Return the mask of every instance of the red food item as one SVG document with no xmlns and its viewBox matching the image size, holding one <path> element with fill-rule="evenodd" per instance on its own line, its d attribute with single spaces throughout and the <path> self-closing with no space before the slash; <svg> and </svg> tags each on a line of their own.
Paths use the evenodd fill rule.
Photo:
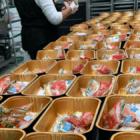
<svg viewBox="0 0 140 140">
<path fill-rule="evenodd" d="M 53 91 L 54 95 L 61 95 L 62 93 L 61 92 L 66 90 L 66 84 L 64 80 L 63 81 L 53 82 L 51 82 L 51 88 Z"/>
<path fill-rule="evenodd" d="M 125 57 L 124 53 L 120 53 L 122 54 L 117 54 L 112 56 L 112 59 L 116 60 L 117 59 L 124 59 Z"/>
<path fill-rule="evenodd" d="M 125 41 L 127 36 L 125 35 L 123 35 L 120 39 L 119 41 Z"/>
<path fill-rule="evenodd" d="M 140 67 L 137 67 L 136 65 L 136 73 L 140 73 Z"/>
<path fill-rule="evenodd" d="M 61 55 L 57 58 L 62 59 L 65 57 L 62 55 Z"/>
<path fill-rule="evenodd" d="M 90 60 L 92 58 L 90 58 L 85 55 L 85 57 L 84 58 L 80 57 L 81 60 Z"/>
<path fill-rule="evenodd" d="M 97 42 L 102 40 L 102 36 L 98 37 L 96 37 L 91 40 Z"/>
<path fill-rule="evenodd" d="M 80 64 L 76 66 L 75 66 L 72 71 L 74 74 L 77 73 L 78 73 L 83 69 L 84 65 L 85 64 Z"/>
<path fill-rule="evenodd" d="M 63 46 L 62 44 L 62 49 L 68 49 L 70 45 L 71 44 L 64 44 Z"/>
<path fill-rule="evenodd" d="M 8 78 L 2 78 L 4 79 L 0 80 L 0 94 L 4 94 L 3 93 L 8 87 L 10 83 L 10 78 L 6 77 Z"/>
<path fill-rule="evenodd" d="M 73 124 L 74 125 L 78 127 L 83 126 L 87 126 L 91 125 L 91 124 L 93 120 L 94 114 L 93 116 L 92 112 L 83 112 L 82 116 L 80 117 L 82 118 L 77 118 L 76 116 L 72 115 L 70 115 L 70 116 L 66 118 L 66 121 Z"/>
<path fill-rule="evenodd" d="M 108 115 L 107 115 L 105 120 L 107 121 L 108 126 L 105 128 L 110 129 L 117 129 L 121 120 L 122 112 L 123 112 L 123 108 L 125 104 L 124 100 L 119 100 L 109 112 Z"/>
<path fill-rule="evenodd" d="M 111 83 L 107 83 L 103 81 L 100 82 L 100 87 L 98 91 L 93 94 L 93 97 L 99 97 L 103 96 L 108 93 L 111 85 L 112 85 L 112 81 L 109 82 Z"/>
<path fill-rule="evenodd" d="M 99 69 L 97 71 L 103 74 L 111 74 L 109 73 L 113 71 L 106 66 L 102 65 L 103 66 Z"/>
<path fill-rule="evenodd" d="M 81 24 L 83 25 L 79 25 L 82 27 L 87 27 L 87 25 Z"/>
<path fill-rule="evenodd" d="M 107 33 L 101 33 L 101 35 L 107 35 Z"/>
</svg>

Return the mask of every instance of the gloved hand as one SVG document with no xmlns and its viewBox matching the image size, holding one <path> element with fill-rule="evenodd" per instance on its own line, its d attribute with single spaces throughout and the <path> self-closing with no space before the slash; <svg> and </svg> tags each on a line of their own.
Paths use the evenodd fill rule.
<svg viewBox="0 0 140 140">
<path fill-rule="evenodd" d="M 70 6 L 70 7 L 72 10 L 72 14 L 74 14 L 78 9 L 79 5 L 78 4 L 74 4 L 76 3 L 73 1 Z"/>
</svg>

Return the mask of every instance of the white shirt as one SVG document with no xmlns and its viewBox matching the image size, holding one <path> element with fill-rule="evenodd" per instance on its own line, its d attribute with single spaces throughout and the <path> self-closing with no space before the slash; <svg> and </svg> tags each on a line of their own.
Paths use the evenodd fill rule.
<svg viewBox="0 0 140 140">
<path fill-rule="evenodd" d="M 53 2 L 53 0 L 35 0 L 36 4 L 42 9 L 42 11 L 50 23 L 54 25 L 57 25 L 61 23 L 63 18 L 62 13 L 57 11 L 55 6 Z"/>
</svg>

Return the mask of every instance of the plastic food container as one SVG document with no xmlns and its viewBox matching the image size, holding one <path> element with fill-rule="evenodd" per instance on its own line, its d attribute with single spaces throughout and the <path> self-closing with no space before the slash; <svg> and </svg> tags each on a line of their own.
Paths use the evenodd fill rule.
<svg viewBox="0 0 140 140">
<path fill-rule="evenodd" d="M 122 63 L 121 72 L 127 74 L 129 73 L 129 67 L 136 67 L 136 66 L 140 67 L 140 60 L 134 60 L 136 59 L 132 60 L 126 60 L 122 61 Z"/>
<path fill-rule="evenodd" d="M 128 40 L 140 41 L 140 39 L 137 38 L 140 38 L 140 35 L 133 34 L 129 36 Z"/>
<path fill-rule="evenodd" d="M 140 138 L 140 134 L 137 132 L 119 132 L 115 134 L 111 137 L 111 139 L 109 140 L 139 140 Z"/>
<path fill-rule="evenodd" d="M 92 112 L 94 114 L 94 118 L 93 119 L 92 124 L 89 129 L 84 133 L 82 134 L 86 136 L 86 138 L 90 140 L 95 138 L 97 134 L 95 128 L 94 124 L 97 116 L 101 101 L 99 99 L 95 98 L 86 98 L 74 97 L 76 98 L 68 97 L 61 97 L 63 98 L 55 99 L 49 107 L 44 113 L 40 119 L 38 121 L 33 128 L 36 132 L 50 132 L 50 131 L 54 124 L 56 120 L 58 114 L 63 115 L 68 114 L 66 113 L 72 114 L 78 111 L 83 112 Z"/>
<path fill-rule="evenodd" d="M 90 67 L 93 65 L 103 65 L 108 67 L 112 70 L 113 70 L 114 73 L 112 74 L 117 74 L 119 69 L 120 63 L 120 61 L 112 60 L 95 60 L 88 62 L 88 63 L 85 67 L 81 72 L 81 74 L 87 75 L 90 74 L 88 75 L 94 74 L 95 76 L 96 71 L 95 71 Z"/>
<path fill-rule="evenodd" d="M 130 29 L 129 25 L 114 25 L 110 27 L 112 28 L 111 29 L 115 30 L 118 29 Z"/>
<path fill-rule="evenodd" d="M 86 140 L 86 137 L 82 135 L 79 134 L 75 134 L 61 133 L 62 134 L 58 133 L 44 132 L 33 132 L 27 135 L 26 136 L 24 140 L 34 140 L 32 139 L 37 140 Z"/>
<path fill-rule="evenodd" d="M 96 53 L 96 59 L 101 60 L 102 60 L 102 58 L 104 54 L 111 55 L 115 54 L 116 52 L 123 53 L 124 53 L 124 50 L 120 49 L 116 50 L 98 50 Z M 124 60 L 122 59 L 116 59 L 119 60 Z"/>
<path fill-rule="evenodd" d="M 132 40 L 128 40 L 125 44 L 123 48 L 126 49 L 132 49 L 130 48 L 131 46 L 132 45 L 136 43 L 138 43 L 137 49 L 138 48 L 140 48 L 140 41 Z M 135 48 L 134 47 L 134 49 L 135 49 Z"/>
<path fill-rule="evenodd" d="M 0 139 L 3 140 L 23 140 L 26 134 L 25 131 L 18 129 L 4 128 L 0 128 Z"/>
<path fill-rule="evenodd" d="M 79 41 L 81 38 L 81 36 L 62 36 L 57 40 L 56 41 L 70 42 L 67 40 L 70 39 L 71 39 L 75 42 Z"/>
<path fill-rule="evenodd" d="M 130 131 L 126 130 L 128 131 L 123 130 L 113 129 L 107 129 L 103 128 L 103 118 L 106 117 L 102 114 L 107 114 L 112 108 L 116 103 L 116 102 L 120 100 L 124 100 L 126 103 L 126 104 L 130 103 L 128 104 L 135 103 L 140 103 L 140 96 L 134 95 L 136 96 L 127 96 L 119 95 L 121 96 L 112 95 L 107 97 L 106 97 L 105 101 L 99 115 L 96 125 L 98 127 L 99 131 L 99 140 L 102 140 L 101 135 L 102 137 L 103 135 L 105 140 L 110 140 L 112 135 L 116 133 L 121 131 L 126 132 L 137 132 L 135 131 L 139 132 L 138 130 Z M 116 139 L 119 140 L 124 140 L 122 139 Z"/>
<path fill-rule="evenodd" d="M 89 35 L 89 36 L 84 36 L 80 41 L 88 41 L 88 40 L 93 40 L 94 38 L 96 38 L 96 37 L 102 37 L 100 41 L 97 41 L 100 42 L 103 41 L 104 37 L 103 35 Z M 91 41 L 90 41 L 91 42 Z M 93 41 L 92 42 L 93 42 Z M 95 42 L 95 41 L 94 42 Z"/>
<path fill-rule="evenodd" d="M 109 35 L 111 32 L 111 30 L 95 30 L 89 35 L 100 35 L 98 34 L 105 35 Z"/>
<path fill-rule="evenodd" d="M 121 34 L 119 33 L 123 34 L 126 34 L 127 32 L 127 35 L 132 34 L 132 30 L 130 29 L 120 29 L 116 30 L 113 30 L 111 34 Z"/>
<path fill-rule="evenodd" d="M 37 90 L 39 90 L 40 87 L 43 87 L 43 85 L 48 83 L 52 81 L 53 80 L 59 81 L 62 80 L 72 80 L 71 84 L 70 85 L 67 89 L 65 93 L 62 95 L 64 95 L 73 83 L 75 81 L 76 77 L 77 76 L 71 75 L 63 75 L 58 74 L 54 75 L 43 75 L 41 76 L 36 80 L 23 92 L 21 93 L 24 95 L 33 95 L 31 96 L 35 95 L 33 96 L 39 96 L 35 94 Z M 60 97 L 61 95 L 59 96 L 51 96 L 54 97 Z M 46 95 L 49 96 L 51 95 Z"/>
<path fill-rule="evenodd" d="M 89 76 L 85 75 L 83 76 L 81 76 L 77 78 L 77 79 L 68 91 L 66 95 L 70 97 L 75 97 L 73 98 L 78 97 L 82 97 L 86 98 L 82 95 L 81 88 L 87 88 L 87 87 L 89 83 L 92 78 L 96 81 L 98 82 L 103 81 L 109 83 L 112 79 L 113 77 L 114 79 L 115 80 L 113 85 L 111 89 L 110 90 L 107 95 L 100 97 L 95 97 L 101 99 L 102 103 L 103 102 L 106 96 L 111 95 L 115 85 L 116 80 L 116 76 L 112 75 L 87 75 Z M 92 98 L 94 97 L 89 97 Z"/>
<path fill-rule="evenodd" d="M 60 60 L 60 58 L 59 58 L 57 57 L 58 51 L 59 50 L 39 50 L 37 54 L 37 55 L 36 59 L 40 60 L 44 59 L 45 56 L 47 56 L 51 59 L 56 60 Z M 64 58 L 61 58 L 61 59 L 65 59 L 65 55 L 65 51 L 63 50 L 62 49 L 62 53 L 64 57 Z"/>
<path fill-rule="evenodd" d="M 11 73 L 16 74 L 20 74 L 26 70 L 28 67 L 28 70 L 32 71 L 31 72 L 35 70 L 36 69 L 46 69 L 46 73 L 55 63 L 56 65 L 56 61 L 54 60 L 32 60 L 28 61 L 23 64 L 11 72 Z"/>
<path fill-rule="evenodd" d="M 80 64 L 84 64 L 86 67 L 86 65 L 88 61 L 86 60 L 75 60 L 77 61 L 73 60 L 74 61 L 70 60 L 62 60 L 60 61 L 50 69 L 47 73 L 50 74 L 59 74 L 59 70 L 62 69 L 66 70 L 68 72 L 72 72 L 72 69 L 76 66 Z M 78 74 L 80 73 L 76 73 L 74 74 Z"/>
<path fill-rule="evenodd" d="M 84 34 L 88 35 L 92 32 L 90 30 L 86 30 L 76 29 L 75 30 L 69 33 L 68 36 L 83 36 L 81 35 L 74 35 L 77 33 L 86 33 Z"/>
<path fill-rule="evenodd" d="M 72 44 L 70 42 L 64 41 L 58 41 L 56 42 L 52 42 L 48 44 L 48 45 L 43 48 L 45 50 L 54 50 L 56 46 L 61 46 L 67 44 Z"/>
<path fill-rule="evenodd" d="M 128 49 L 124 50 L 126 51 L 127 58 L 130 58 L 131 60 L 130 56 L 132 52 L 137 53 L 135 54 L 140 54 L 140 48 L 135 48 L 133 49 Z"/>
<path fill-rule="evenodd" d="M 105 48 L 105 42 L 97 42 L 96 47 L 95 49 L 97 50 L 101 50 L 104 46 Z M 121 42 L 111 42 L 108 44 L 112 44 L 116 46 L 117 46 L 118 49 L 122 48 L 121 47 Z"/>
<path fill-rule="evenodd" d="M 26 89 L 37 77 L 37 75 L 35 74 L 7 74 L 1 77 L 0 78 L 1 81 L 4 77 L 5 78 L 9 77 L 10 79 L 10 81 L 16 80 L 17 81 L 24 82 L 22 81 L 28 82 L 30 83 L 24 88 L 24 89 L 19 92 L 15 94 L 11 94 L 5 95 L 1 94 L 4 96 L 12 95 L 10 96 L 16 95 L 20 93 Z"/>
<path fill-rule="evenodd" d="M 85 45 L 91 47 L 93 47 L 92 51 L 94 48 L 95 50 L 96 42 L 88 41 L 79 41 L 75 43 L 68 49 L 71 50 L 79 50 L 79 49 L 81 45 Z M 94 44 L 94 47 L 91 45 Z"/>
<path fill-rule="evenodd" d="M 30 103 L 34 103 L 33 104 L 29 109 L 29 111 L 36 113 L 38 113 L 36 117 L 32 120 L 30 124 L 29 124 L 25 127 L 23 128 L 24 130 L 30 126 L 31 124 L 39 115 L 47 106 L 52 100 L 52 98 L 48 97 L 41 97 L 25 96 L 13 96 L 15 97 L 11 97 L 7 99 L 3 102 L 0 104 L 5 108 L 10 108 L 8 109 L 15 107 L 19 107 Z M 13 129 L 14 131 L 14 128 Z"/>
<path fill-rule="evenodd" d="M 95 55 L 95 51 L 93 50 L 71 50 L 67 52 L 67 54 L 66 59 L 71 60 L 73 59 L 71 58 L 78 57 L 79 57 L 82 51 L 83 52 L 84 52 L 86 56 L 90 58 L 90 60 L 92 60 L 96 58 Z"/>
</svg>

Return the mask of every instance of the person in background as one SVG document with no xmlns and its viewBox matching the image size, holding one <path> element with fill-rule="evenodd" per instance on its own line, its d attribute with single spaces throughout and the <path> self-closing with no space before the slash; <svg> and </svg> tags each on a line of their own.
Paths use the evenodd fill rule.
<svg viewBox="0 0 140 140">
<path fill-rule="evenodd" d="M 54 41 L 58 39 L 58 31 L 56 27 L 56 25 L 60 24 L 63 21 L 70 15 L 75 13 L 78 9 L 79 5 L 77 4 L 75 0 L 71 1 L 70 5 L 66 2 L 64 2 L 66 8 L 60 12 L 57 11 L 53 0 L 14 0 L 14 2 L 18 12 L 21 19 L 22 31 L 21 30 L 22 42 L 22 46 L 25 51 L 27 51 L 30 56 L 31 59 L 36 59 L 37 51 L 42 49 L 49 43 Z"/>
</svg>

